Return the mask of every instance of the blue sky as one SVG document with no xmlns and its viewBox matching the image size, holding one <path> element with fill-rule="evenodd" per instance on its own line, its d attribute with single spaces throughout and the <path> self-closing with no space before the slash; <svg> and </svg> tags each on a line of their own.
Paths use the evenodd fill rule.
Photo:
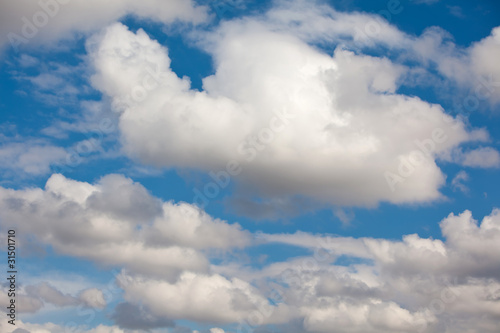
<svg viewBox="0 0 500 333">
<path fill-rule="evenodd" d="M 116 2 L 45 0 L 38 2 L 1 2 L 0 7 L 0 174 L 0 231 L 16 230 L 18 278 L 16 326 L 2 319 L 0 326 L 4 332 L 85 332 L 89 333 L 174 332 L 420 332 L 498 332 L 500 319 L 500 220 L 498 183 L 500 163 L 500 5 L 493 1 L 395 0 L 381 1 L 341 0 L 335 1 L 153 0 Z M 4 287 L 0 293 L 0 304 L 4 309 L 10 300 Z"/>
</svg>

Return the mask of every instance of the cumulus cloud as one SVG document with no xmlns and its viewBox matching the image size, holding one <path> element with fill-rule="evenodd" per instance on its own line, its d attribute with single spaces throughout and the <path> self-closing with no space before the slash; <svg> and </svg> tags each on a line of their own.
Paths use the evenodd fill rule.
<svg viewBox="0 0 500 333">
<path fill-rule="evenodd" d="M 246 282 L 237 278 L 229 279 L 217 274 L 213 275 L 202 275 L 185 271 L 174 284 L 163 280 L 153 279 L 142 276 L 134 276 L 123 273 L 118 279 L 118 283 L 125 291 L 125 299 L 132 302 L 145 304 L 153 315 L 171 319 L 185 319 L 206 322 L 231 323 L 242 321 L 250 311 L 262 306 L 270 306 L 267 301 L 256 289 Z"/>
<path fill-rule="evenodd" d="M 413 38 L 412 48 L 421 58 L 424 63 L 435 63 L 439 72 L 447 78 L 457 83 L 461 86 L 469 89 L 469 91 L 459 103 L 458 107 L 465 113 L 476 111 L 479 109 L 481 103 L 486 100 L 493 104 L 500 102 L 500 65 L 494 60 L 500 56 L 500 27 L 493 28 L 490 35 L 466 48 L 460 48 L 453 43 L 453 38 L 449 33 L 438 27 L 432 27 L 427 29 L 419 38 Z"/>
<path fill-rule="evenodd" d="M 444 240 L 422 238 L 417 235 L 406 235 L 401 242 L 370 238 L 323 237 L 302 233 L 287 235 L 260 235 L 259 239 L 306 247 L 314 251 L 314 256 L 295 259 L 285 263 L 273 263 L 259 272 L 240 270 L 231 272 L 236 276 L 254 281 L 274 280 L 279 297 L 274 301 L 286 303 L 287 318 L 303 318 L 303 328 L 307 331 L 329 332 L 333 326 L 340 332 L 380 332 L 395 331 L 432 333 L 445 331 L 464 332 L 481 326 L 481 332 L 497 332 L 500 309 L 497 303 L 500 286 L 500 256 L 498 252 L 500 215 L 496 209 L 480 223 L 472 218 L 471 212 L 466 211 L 458 215 L 451 214 L 440 222 Z M 340 256 L 355 259 L 345 266 L 334 262 Z M 270 318 L 283 316 L 282 311 L 271 311 Z"/>
<path fill-rule="evenodd" d="M 118 285 L 124 292 L 124 302 L 117 306 L 112 317 L 120 328 L 100 327 L 95 332 L 118 332 L 122 329 L 139 330 L 173 326 L 176 319 L 224 324 L 233 323 L 255 327 L 259 325 L 298 325 L 294 329 L 299 331 L 328 332 L 333 325 L 341 332 L 381 332 L 394 331 L 436 333 L 444 328 L 461 333 L 479 324 L 483 332 L 497 332 L 500 310 L 496 301 L 500 285 L 500 218 L 497 208 L 479 224 L 468 210 L 459 215 L 451 214 L 440 222 L 444 239 L 423 238 L 415 234 L 405 236 L 400 241 L 374 238 L 328 237 L 298 232 L 294 234 L 256 234 L 258 244 L 275 243 L 293 245 L 310 249 L 314 256 L 273 263 L 260 269 L 246 267 L 236 263 L 199 269 L 179 263 L 192 260 L 188 251 L 176 255 L 168 261 L 162 261 L 164 253 L 151 261 L 144 260 L 149 251 L 163 251 L 173 246 L 192 251 L 204 258 L 203 250 L 215 247 L 225 249 L 235 247 L 234 237 L 249 245 L 249 234 L 237 226 L 214 220 L 192 205 L 167 203 L 153 197 L 140 185 L 119 175 L 111 175 L 94 184 L 70 180 L 60 175 L 53 175 L 44 189 L 11 190 L 0 188 L 1 220 L 15 225 L 20 235 L 32 233 L 46 243 L 49 239 L 57 251 L 127 268 L 117 278 Z M 100 290 L 88 289 L 74 295 L 65 294 L 47 283 L 40 283 L 26 288 L 29 297 L 60 306 L 78 304 L 100 308 L 106 305 Z M 198 243 L 197 229 L 209 235 L 220 227 L 220 244 L 210 241 Z M 131 263 L 137 258 L 128 249 L 130 243 L 138 245 L 143 264 L 139 267 Z M 59 327 L 33 326 L 35 330 L 57 332 Z M 127 214 L 128 205 L 137 206 L 143 213 Z M 103 243 L 115 249 L 112 255 L 105 251 Z M 88 247 L 100 252 L 99 260 Z M 336 263 L 339 258 L 347 259 L 347 264 Z M 185 229 L 178 226 L 175 221 L 185 225 Z M 31 326 L 18 326 L 29 331 Z M 158 234 L 154 241 L 150 233 Z M 449 323 L 446 318 L 458 318 Z"/>
<path fill-rule="evenodd" d="M 500 56 L 500 27 L 497 27 L 492 30 L 491 35 L 474 44 L 470 50 L 470 59 L 473 72 L 478 76 L 485 76 L 490 84 L 486 88 L 486 92 L 483 87 L 480 96 L 490 97 L 493 102 L 500 102 L 500 66 L 497 60 Z M 481 89 L 477 85 L 476 90 Z"/>
<path fill-rule="evenodd" d="M 21 235 L 33 234 L 38 241 L 50 245 L 60 253 L 88 259 L 111 266 L 124 266 L 134 271 L 173 278 L 182 270 L 207 271 L 208 261 L 202 251 L 209 249 L 226 249 L 248 245 L 251 237 L 236 224 L 230 225 L 223 221 L 212 218 L 197 208 L 185 203 L 164 202 L 152 196 L 140 185 L 127 178 L 117 175 L 108 175 L 94 185 L 68 179 L 56 173 L 47 182 L 44 190 L 38 189 L 15 190 L 0 188 L 1 220 L 16 225 Z"/>
<path fill-rule="evenodd" d="M 397 203 L 429 201 L 440 197 L 439 188 L 444 182 L 444 176 L 435 162 L 436 156 L 481 135 L 466 130 L 464 124 L 447 115 L 439 105 L 432 105 L 417 98 L 397 94 L 398 79 L 407 69 L 386 59 L 361 55 L 339 49 L 331 56 L 321 52 L 291 34 L 273 31 L 263 23 L 242 20 L 225 24 L 213 35 L 206 37 L 216 65 L 216 73 L 203 80 L 203 91 L 194 91 L 186 78 L 179 78 L 171 70 L 167 49 L 151 39 L 141 30 L 134 34 L 121 24 L 112 25 L 89 41 L 87 48 L 96 72 L 92 79 L 93 85 L 111 98 L 120 116 L 119 124 L 126 153 L 146 163 L 164 167 L 195 168 L 213 172 L 222 182 L 224 177 L 237 179 L 247 190 L 256 192 L 263 197 L 287 199 L 301 197 L 339 205 L 374 205 L 381 201 Z M 403 165 L 408 160 L 419 161 L 410 175 L 401 176 Z M 386 172 L 399 176 L 397 192 L 388 183 Z M 240 167 L 231 175 L 227 172 L 229 163 Z M 209 188 L 201 189 L 207 197 L 214 196 Z"/>
</svg>

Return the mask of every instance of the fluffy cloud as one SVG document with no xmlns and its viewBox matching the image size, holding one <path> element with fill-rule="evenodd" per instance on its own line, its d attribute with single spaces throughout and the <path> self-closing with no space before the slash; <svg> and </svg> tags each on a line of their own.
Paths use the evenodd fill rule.
<svg viewBox="0 0 500 333">
<path fill-rule="evenodd" d="M 179 78 L 172 72 L 166 49 L 151 39 L 141 30 L 134 34 L 121 24 L 115 24 L 89 41 L 87 48 L 96 72 L 92 79 L 93 85 L 111 98 L 120 115 L 120 128 L 125 151 L 131 156 L 157 166 L 201 169 L 205 171 L 224 171 L 215 175 L 222 182 L 231 177 L 228 172 L 230 163 L 240 166 L 232 175 L 243 185 L 264 197 L 287 199 L 297 196 L 340 205 L 374 205 L 381 201 L 397 203 L 429 201 L 440 197 L 439 188 L 444 182 L 444 176 L 435 162 L 436 156 L 448 151 L 461 143 L 487 136 L 480 132 L 468 132 L 462 123 L 445 114 L 440 106 L 427 103 L 417 98 L 397 94 L 398 79 L 407 69 L 386 59 L 360 55 L 338 49 L 332 57 L 289 34 L 273 31 L 266 25 L 252 21 L 237 21 L 225 24 L 213 35 L 206 37 L 207 49 L 214 57 L 217 73 L 203 80 L 203 92 L 191 90 L 188 80 Z M 396 176 L 397 190 L 392 187 L 387 172 Z M 419 164 L 407 174 L 404 163 Z M 209 198 L 211 189 L 203 188 Z"/>
<path fill-rule="evenodd" d="M 500 46 L 499 41 L 500 31 L 500 27 L 494 28 L 490 35 L 466 48 L 460 48 L 453 43 L 453 38 L 450 34 L 438 27 L 432 27 L 425 30 L 423 34 L 418 38 L 410 38 L 411 42 L 411 47 L 419 56 L 421 61 L 425 64 L 431 63 L 436 64 L 439 72 L 445 77 L 460 85 L 469 89 L 469 93 L 464 95 L 463 99 L 460 100 L 457 108 L 466 113 L 478 110 L 482 101 L 488 100 L 493 104 L 500 102 L 500 65 L 494 60 L 500 56 Z"/>
<path fill-rule="evenodd" d="M 0 188 L 1 221 L 7 220 L 19 230 L 19 235 L 32 233 L 41 241 L 52 244 L 57 251 L 127 268 L 117 277 L 118 285 L 124 292 L 124 302 L 117 306 L 112 317 L 120 327 L 98 327 L 94 332 L 118 332 L 122 329 L 139 330 L 173 326 L 176 319 L 225 324 L 230 323 L 253 327 L 270 324 L 281 326 L 296 323 L 298 331 L 327 332 L 334 326 L 341 332 L 403 332 L 436 333 L 444 330 L 461 333 L 477 326 L 484 332 L 497 332 L 500 309 L 496 301 L 500 287 L 500 218 L 499 210 L 495 210 L 479 224 L 468 210 L 458 215 L 451 214 L 440 222 L 444 240 L 407 235 L 400 241 L 370 238 L 322 237 L 305 233 L 287 234 L 256 234 L 257 243 L 280 243 L 310 248 L 314 256 L 274 263 L 261 269 L 245 267 L 235 263 L 227 266 L 190 267 L 190 250 L 205 260 L 203 251 L 210 248 L 228 249 L 237 245 L 236 238 L 243 244 L 249 244 L 249 235 L 238 226 L 215 220 L 191 205 L 167 203 L 153 197 L 140 185 L 119 175 L 108 175 L 95 184 L 70 180 L 60 175 L 53 175 L 44 189 L 11 190 Z M 99 308 L 105 306 L 103 293 L 95 289 L 86 289 L 73 295 L 63 293 L 46 282 L 26 287 L 26 296 L 36 308 L 27 311 L 37 311 L 43 301 L 59 306 L 84 305 Z M 164 252 L 152 261 L 143 260 L 151 251 L 168 251 L 172 246 L 185 252 L 164 261 Z M 61 327 L 19 326 L 34 332 L 57 331 Z M 204 241 L 201 235 L 218 235 L 219 242 Z M 139 244 L 139 255 L 129 250 L 130 244 Z M 347 258 L 347 264 L 337 264 L 337 258 Z M 139 257 L 143 259 L 140 267 L 132 263 Z M 108 246 L 114 250 L 113 254 L 105 251 Z M 91 250 L 100 252 L 99 260 Z M 457 318 L 451 323 L 445 318 Z"/>
<path fill-rule="evenodd" d="M 9 226 L 15 225 L 21 235 L 34 235 L 38 241 L 50 245 L 60 253 L 84 258 L 112 266 L 124 266 L 135 271 L 173 278 L 181 271 L 188 270 L 205 272 L 208 268 L 208 261 L 202 251 L 215 248 L 222 249 L 244 246 L 250 242 L 249 234 L 241 229 L 237 224 L 230 225 L 221 220 L 213 219 L 197 208 L 185 203 L 162 202 L 157 198 L 153 197 L 140 185 L 122 176 L 110 175 L 104 177 L 95 185 L 68 179 L 61 175 L 55 174 L 48 180 L 44 190 L 40 189 L 15 190 L 0 188 L 1 221 L 9 221 Z"/>
<path fill-rule="evenodd" d="M 132 276 L 125 273 L 118 277 L 119 285 L 125 290 L 125 298 L 131 302 L 145 304 L 153 315 L 171 319 L 184 319 L 206 322 L 231 323 L 242 321 L 247 316 L 249 312 L 263 306 L 270 306 L 265 298 L 253 287 L 245 281 L 235 278 L 230 280 L 220 275 L 202 275 L 186 272 L 180 276 L 179 280 L 174 283 L 170 283 L 163 280 L 153 279 L 141 276 Z"/>
<path fill-rule="evenodd" d="M 500 27 L 497 27 L 492 30 L 491 35 L 476 43 L 470 48 L 470 59 L 473 72 L 480 77 L 482 76 L 487 77 L 489 82 L 491 82 L 486 91 L 478 86 L 475 87 L 477 92 L 478 89 L 482 89 L 480 96 L 490 97 L 493 102 L 500 102 L 500 66 L 497 60 L 500 56 Z"/>
<path fill-rule="evenodd" d="M 130 14 L 164 23 L 169 23 L 180 21 L 199 23 L 207 19 L 207 8 L 198 6 L 192 0 L 173 0 L 169 1 L 149 0 L 138 2 L 129 0 L 123 1 L 113 1 L 104 3 L 97 1 L 71 0 L 39 0 L 41 1 L 1 2 L 0 7 L 0 47 L 10 42 L 13 46 L 22 46 L 26 44 L 39 45 L 44 42 L 50 42 L 69 37 L 73 34 L 78 34 L 96 31 L 100 28 L 125 16 Z"/>
<path fill-rule="evenodd" d="M 85 305 L 92 308 L 103 309 L 106 305 L 106 300 L 104 299 L 104 295 L 102 291 L 96 288 L 90 288 L 82 291 L 78 296 L 79 300 Z"/>
<path fill-rule="evenodd" d="M 235 275 L 255 281 L 275 279 L 282 303 L 286 302 L 291 313 L 304 319 L 304 328 L 309 331 L 327 331 L 334 326 L 341 332 L 382 332 L 393 331 L 416 332 L 466 332 L 480 328 L 479 332 L 497 332 L 500 309 L 498 302 L 498 294 L 500 290 L 500 258 L 498 246 L 500 237 L 500 212 L 496 209 L 479 224 L 468 210 L 459 215 L 451 214 L 440 223 L 445 241 L 422 238 L 416 235 L 405 236 L 402 241 L 367 238 L 318 237 L 302 233 L 291 235 L 260 235 L 259 239 L 307 247 L 314 250 L 314 256 L 294 260 L 284 264 L 273 264 L 257 274 L 241 270 Z M 346 266 L 329 263 L 340 256 L 356 259 Z M 456 318 L 449 322 L 448 318 Z"/>
</svg>

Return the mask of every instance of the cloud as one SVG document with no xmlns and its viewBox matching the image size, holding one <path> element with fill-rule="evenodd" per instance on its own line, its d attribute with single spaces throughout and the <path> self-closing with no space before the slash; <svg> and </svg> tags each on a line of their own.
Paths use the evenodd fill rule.
<svg viewBox="0 0 500 333">
<path fill-rule="evenodd" d="M 478 77 L 482 76 L 486 78 L 486 89 L 485 89 L 479 85 L 475 87 L 476 91 L 481 90 L 479 96 L 489 98 L 496 103 L 500 102 L 500 66 L 497 60 L 500 55 L 500 27 L 497 27 L 492 30 L 491 35 L 474 44 L 470 49 L 470 58 L 472 70 Z"/>
<path fill-rule="evenodd" d="M 174 322 L 165 318 L 153 316 L 149 311 L 146 310 L 141 306 L 125 302 L 117 305 L 115 308 L 111 318 L 118 326 L 125 329 L 150 330 L 156 328 L 175 326 Z"/>
<path fill-rule="evenodd" d="M 454 44 L 452 36 L 440 28 L 432 27 L 425 30 L 420 38 L 414 40 L 413 48 L 423 61 L 436 64 L 439 72 L 450 81 L 468 90 L 459 101 L 457 108 L 460 113 L 468 114 L 479 110 L 482 102 L 489 101 L 491 105 L 500 102 L 500 65 L 495 60 L 500 54 L 500 27 L 493 28 L 490 35 L 466 48 L 459 47 Z"/>
<path fill-rule="evenodd" d="M 464 193 L 466 193 L 469 191 L 468 187 L 464 184 L 462 183 L 469 180 L 469 176 L 466 172 L 462 170 L 463 171 L 458 172 L 452 180 L 451 185 L 454 190 L 459 190 Z"/>
<path fill-rule="evenodd" d="M 143 162 L 157 166 L 180 168 L 194 168 L 214 172 L 213 177 L 222 183 L 228 179 L 237 181 L 237 188 L 267 198 L 287 200 L 298 197 L 330 204 L 371 206 L 383 201 L 395 203 L 430 201 L 440 198 L 439 188 L 444 182 L 444 176 L 435 162 L 436 156 L 462 143 L 476 139 L 477 133 L 467 132 L 461 122 L 447 115 L 439 105 L 432 105 L 417 98 L 397 94 L 398 80 L 407 69 L 386 59 L 361 55 L 339 49 L 331 56 L 321 52 L 292 35 L 274 31 L 258 22 L 244 20 L 226 23 L 213 35 L 206 37 L 210 44 L 207 48 L 214 58 L 217 73 L 203 80 L 203 92 L 191 90 L 187 78 L 178 78 L 171 70 L 166 48 L 151 39 L 141 30 L 134 34 L 121 24 L 112 25 L 87 43 L 87 48 L 96 72 L 91 83 L 110 98 L 120 115 L 119 125 L 125 152 Z M 387 172 L 396 173 L 413 154 L 419 154 L 421 164 L 393 190 L 384 176 Z M 207 185 L 199 191 L 207 198 L 213 198 L 220 189 L 214 190 Z M 241 167 L 231 175 L 227 172 L 229 163 Z M 438 142 L 427 142 L 438 136 Z"/>
<path fill-rule="evenodd" d="M 38 241 L 50 245 L 59 253 L 84 258 L 110 266 L 124 266 L 134 271 L 172 278 L 184 270 L 204 272 L 208 271 L 208 262 L 202 250 L 215 249 L 225 250 L 248 245 L 250 241 L 249 233 L 242 230 L 238 224 L 229 224 L 217 219 L 213 219 L 197 208 L 185 203 L 164 202 L 152 196 L 140 185 L 127 178 L 117 175 L 109 175 L 104 177 L 95 185 L 68 179 L 56 173 L 47 182 L 44 190 L 38 188 L 34 189 L 16 190 L 0 188 L 1 221 L 9 221 L 10 226 L 15 225 L 21 235 L 34 235 Z"/>
<path fill-rule="evenodd" d="M 0 169 L 5 173 L 10 174 L 14 172 L 34 176 L 43 175 L 49 173 L 52 165 L 59 165 L 65 162 L 67 155 L 67 153 L 64 148 L 58 147 L 46 142 L 37 142 L 37 140 L 28 140 L 24 142 L 7 142 L 0 146 L 0 158 L 1 156 Z"/>
<path fill-rule="evenodd" d="M 125 291 L 125 299 L 131 302 L 145 304 L 154 316 L 172 319 L 184 319 L 203 322 L 232 323 L 243 321 L 249 312 L 261 306 L 271 307 L 265 298 L 261 296 L 257 290 L 246 282 L 236 278 L 228 279 L 220 275 L 204 275 L 186 272 L 174 283 L 170 283 L 163 280 L 153 279 L 142 276 L 132 276 L 125 273 L 118 277 L 118 283 Z"/>
<path fill-rule="evenodd" d="M 2 332 L 23 333 L 64 333 L 69 331 L 67 330 L 73 330 L 77 329 L 79 332 L 86 333 L 124 333 L 126 332 L 115 326 L 98 325 L 97 327 L 91 329 L 81 326 L 76 327 L 74 326 L 67 326 L 57 325 L 52 323 L 36 324 L 25 322 L 16 319 L 15 325 L 16 329 L 12 332 L 12 325 L 8 324 L 6 320 L 0 322 L 0 328 Z M 129 331 L 128 333 L 140 333 L 137 331 Z"/>
<path fill-rule="evenodd" d="M 224 333 L 225 331 L 223 329 L 219 328 L 211 328 L 210 331 L 210 333 Z"/>
<path fill-rule="evenodd" d="M 17 304 L 16 307 L 16 311 L 23 313 L 35 313 L 43 307 L 43 302 L 39 298 L 28 295 L 18 293 L 16 296 L 16 300 Z M 7 308 L 10 304 L 10 298 L 7 293 L 2 290 L 0 293 L 0 305 L 3 312 L 7 312 Z M 6 287 L 5 290 L 9 290 Z"/>
<path fill-rule="evenodd" d="M 53 304 L 60 307 L 69 306 L 74 306 L 78 304 L 78 300 L 74 297 L 68 294 L 64 294 L 46 282 L 26 287 L 26 292 L 29 294 L 39 298 L 43 300 L 44 302 Z"/>
<path fill-rule="evenodd" d="M 497 301 L 500 288 L 500 257 L 498 249 L 500 224 L 499 211 L 495 209 L 479 223 L 466 211 L 458 215 L 451 214 L 440 222 L 444 240 L 438 240 L 411 235 L 404 236 L 402 241 L 369 238 L 325 237 L 303 233 L 272 235 L 261 234 L 259 238 L 264 241 L 276 242 L 310 248 L 315 254 L 309 257 L 297 258 L 284 263 L 273 263 L 259 271 L 247 270 L 225 271 L 256 284 L 266 282 L 274 290 L 274 302 L 287 304 L 281 308 L 286 314 L 275 309 L 267 314 L 268 322 L 284 316 L 289 323 L 294 318 L 303 320 L 304 331 L 329 332 L 333 326 L 340 332 L 380 332 L 395 331 L 432 333 L 446 331 L 463 333 L 481 326 L 481 332 L 495 332 L 499 329 L 498 322 L 500 311 Z M 347 265 L 335 263 L 339 256 L 353 259 Z"/>
<path fill-rule="evenodd" d="M 1 2 L 0 7 L 0 47 L 9 43 L 15 47 L 32 46 L 53 42 L 76 35 L 94 32 L 104 26 L 129 14 L 167 24 L 179 21 L 195 23 L 201 23 L 207 19 L 207 8 L 202 6 L 196 6 L 192 0 L 174 0 L 170 1 L 152 0 L 143 1 L 139 3 L 131 0 L 110 2 L 103 3 L 98 1 L 70 0 L 42 0 L 40 1 L 16 2 Z"/>
<path fill-rule="evenodd" d="M 85 305 L 91 308 L 102 309 L 106 307 L 106 301 L 104 297 L 104 295 L 102 291 L 96 288 L 91 288 L 83 290 L 78 296 L 78 299 Z"/>
<path fill-rule="evenodd" d="M 109 175 L 94 184 L 70 180 L 58 174 L 49 179 L 44 189 L 0 190 L 0 221 L 7 221 L 22 235 L 34 234 L 39 240 L 50 244 L 59 252 L 125 268 L 117 278 L 117 284 L 123 290 L 124 302 L 116 307 L 112 317 L 120 328 L 96 327 L 95 332 L 149 329 L 172 326 L 175 319 L 224 324 L 236 323 L 253 327 L 260 325 L 298 325 L 294 329 L 302 331 L 328 332 L 333 325 L 341 332 L 381 332 L 394 331 L 436 333 L 444 328 L 459 333 L 467 332 L 468 328 L 481 327 L 482 332 L 497 332 L 500 309 L 495 302 L 500 285 L 500 214 L 497 208 L 479 224 L 468 210 L 459 215 L 451 214 L 440 222 L 444 239 L 423 238 L 415 234 L 404 236 L 402 240 L 324 236 L 300 232 L 293 234 L 255 234 L 256 244 L 287 244 L 311 249 L 312 255 L 273 263 L 260 269 L 245 266 L 236 262 L 208 267 L 192 265 L 192 252 L 205 260 L 204 251 L 213 248 L 228 250 L 237 246 L 236 237 L 244 244 L 250 245 L 250 235 L 238 226 L 213 219 L 197 208 L 187 204 L 164 202 L 152 196 L 140 185 L 122 176 Z M 45 282 L 26 287 L 26 297 L 61 306 L 83 304 L 101 309 L 105 304 L 102 292 L 93 288 L 67 295 Z M 164 260 L 171 247 L 177 247 L 181 252 Z M 202 235 L 213 235 L 219 242 L 203 241 Z M 45 330 L 56 333 L 61 328 L 54 326 Z M 141 265 L 133 264 L 141 257 Z M 158 250 L 159 256 L 150 256 Z"/>
<path fill-rule="evenodd" d="M 472 167 L 488 168 L 499 167 L 500 165 L 500 155 L 498 151 L 494 149 L 489 147 L 484 147 L 486 148 L 481 148 L 469 151 L 463 154 L 463 158 L 462 165 Z"/>
<path fill-rule="evenodd" d="M 452 15 L 459 18 L 463 18 L 466 16 L 463 13 L 462 8 L 459 6 L 452 6 L 448 5 L 447 7 L 451 15 Z"/>
</svg>

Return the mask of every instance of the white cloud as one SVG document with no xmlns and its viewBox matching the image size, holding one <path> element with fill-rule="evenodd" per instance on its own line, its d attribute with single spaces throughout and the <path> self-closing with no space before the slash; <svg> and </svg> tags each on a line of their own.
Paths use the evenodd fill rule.
<svg viewBox="0 0 500 333">
<path fill-rule="evenodd" d="M 110 175 L 103 177 L 96 185 L 72 180 L 56 174 L 48 180 L 44 190 L 36 189 L 15 190 L 0 188 L 1 221 L 9 221 L 10 228 L 15 225 L 21 235 L 34 234 L 39 242 L 51 245 L 59 253 L 90 259 L 103 264 L 114 266 L 124 266 L 134 271 L 172 278 L 184 270 L 207 271 L 208 262 L 201 250 L 216 248 L 224 250 L 249 244 L 249 235 L 236 224 L 229 225 L 222 221 L 210 218 L 207 214 L 188 204 L 163 203 L 158 199 L 152 196 L 140 185 L 122 176 Z M 211 240 L 204 237 L 211 234 Z"/>
<path fill-rule="evenodd" d="M 184 272 L 174 284 L 161 280 L 123 274 L 118 278 L 119 284 L 125 291 L 125 300 L 146 305 L 155 316 L 160 316 L 171 319 L 183 319 L 206 322 L 229 323 L 243 321 L 249 312 L 261 306 L 271 307 L 265 298 L 261 296 L 257 290 L 246 282 L 236 278 L 228 279 L 220 275 L 202 275 Z"/>
<path fill-rule="evenodd" d="M 53 42 L 63 38 L 68 38 L 75 34 L 87 33 L 96 31 L 102 27 L 129 14 L 167 24 L 177 21 L 200 23 L 207 19 L 206 7 L 196 6 L 193 0 L 171 0 L 167 1 L 155 0 L 147 0 L 139 2 L 131 0 L 121 1 L 111 1 L 105 2 L 82 0 L 43 0 L 39 1 L 18 2 L 4 1 L 0 2 L 0 47 L 10 42 L 15 46 L 36 46 L 48 42 Z"/>
<path fill-rule="evenodd" d="M 479 326 L 481 332 L 497 332 L 500 307 L 497 303 L 500 286 L 500 250 L 500 213 L 496 209 L 479 224 L 468 211 L 458 215 L 451 214 L 440 223 L 444 241 L 412 235 L 405 236 L 402 241 L 369 238 L 321 237 L 303 233 L 288 235 L 259 235 L 261 240 L 303 246 L 315 251 L 313 256 L 291 260 L 285 263 L 274 263 L 260 271 L 238 269 L 225 271 L 256 284 L 273 281 L 280 292 L 280 302 L 286 303 L 286 307 L 280 307 L 287 313 L 288 321 L 292 318 L 300 318 L 304 323 L 304 330 L 329 332 L 333 326 L 340 332 L 418 332 L 433 333 L 446 331 L 463 333 L 476 330 Z M 356 259 L 346 265 L 330 264 L 339 256 Z M 284 315 L 275 309 L 271 314 L 269 322 Z"/>
<path fill-rule="evenodd" d="M 83 290 L 78 296 L 78 297 L 83 303 L 89 307 L 94 308 L 103 309 L 106 305 L 106 300 L 104 299 L 104 295 L 102 291 L 96 288 L 88 288 L 90 289 Z"/>
<path fill-rule="evenodd" d="M 304 323 L 298 330 L 326 332 L 334 325 L 341 332 L 382 332 L 393 331 L 435 333 L 444 327 L 453 332 L 463 333 L 479 324 L 484 333 L 497 332 L 500 307 L 495 302 L 500 285 L 500 213 L 496 209 L 479 224 L 468 210 L 459 215 L 451 214 L 441 222 L 443 240 L 407 235 L 401 241 L 372 238 L 324 237 L 299 232 L 294 234 L 256 234 L 259 243 L 281 243 L 308 248 L 315 252 L 312 257 L 294 258 L 286 262 L 277 262 L 261 269 L 249 268 L 237 263 L 228 266 L 194 267 L 180 263 L 191 260 L 190 251 L 204 258 L 202 250 L 216 246 L 226 249 L 236 246 L 235 237 L 248 244 L 248 234 L 236 226 L 212 219 L 195 207 L 185 204 L 164 203 L 153 197 L 140 185 L 120 176 L 110 175 L 95 184 L 74 181 L 55 174 L 47 183 L 45 189 L 11 190 L 0 188 L 0 220 L 15 226 L 21 235 L 35 234 L 39 239 L 52 244 L 57 251 L 127 268 L 118 276 L 118 285 L 124 292 L 125 302 L 115 316 L 125 328 L 173 326 L 173 320 L 187 320 L 218 323 L 249 323 L 282 325 L 288 323 Z M 79 289 L 68 295 L 43 282 L 25 289 L 34 292 L 25 296 L 62 306 L 83 302 L 88 306 L 101 308 L 106 305 L 101 291 L 94 289 Z M 165 252 L 155 256 L 149 254 L 169 250 L 172 246 L 183 252 L 165 260 Z M 218 235 L 219 244 L 204 240 L 197 232 Z M 271 297 L 273 289 L 279 290 L 280 301 Z M 338 257 L 347 258 L 347 264 L 335 264 Z M 155 231 L 158 238 L 154 241 L 150 235 L 157 227 L 164 231 Z M 53 333 L 60 328 L 47 328 Z M 142 266 L 134 265 L 141 258 Z M 103 333 L 112 328 L 102 327 Z M 132 320 L 129 313 L 137 314 Z M 179 228 L 178 220 L 185 228 Z"/>
<path fill-rule="evenodd" d="M 473 72 L 478 76 L 486 77 L 491 84 L 485 88 L 478 85 L 474 88 L 477 90 L 482 89 L 479 97 L 485 96 L 490 98 L 493 102 L 500 102 L 500 65 L 498 61 L 500 57 L 500 27 L 497 27 L 492 30 L 491 35 L 474 44 L 470 49 L 470 59 Z"/>
<path fill-rule="evenodd" d="M 359 55 L 338 49 L 332 58 L 289 34 L 273 31 L 264 24 L 252 21 L 237 21 L 224 24 L 216 34 L 207 37 L 216 66 L 216 74 L 203 80 L 204 90 L 200 92 L 191 90 L 187 79 L 180 79 L 171 71 L 166 49 L 151 39 L 141 30 L 134 34 L 121 24 L 115 24 L 89 41 L 87 47 L 96 71 L 92 79 L 93 85 L 111 98 L 120 115 L 120 125 L 125 153 L 155 166 L 197 168 L 206 171 L 226 170 L 228 161 L 236 161 L 244 170 L 233 178 L 265 197 L 285 199 L 298 196 L 339 205 L 374 205 L 381 201 L 397 203 L 429 201 L 440 197 L 439 188 L 444 182 L 443 174 L 434 162 L 435 156 L 464 142 L 476 139 L 477 135 L 466 131 L 462 123 L 446 115 L 440 106 L 427 103 L 417 98 L 396 94 L 398 79 L 406 69 L 386 59 Z M 384 176 L 385 171 L 397 173 L 404 161 L 416 158 L 413 154 L 419 154 L 419 165 L 392 191 Z M 429 144 L 437 130 L 441 140 Z M 204 195 L 211 196 L 205 187 Z"/>
<path fill-rule="evenodd" d="M 48 143 L 29 140 L 25 142 L 8 142 L 0 146 L 0 156 L 1 160 L 0 165 L 0 170 L 7 173 L 20 172 L 29 175 L 41 175 L 49 173 L 52 165 L 60 165 L 66 161 L 67 154 L 64 148 L 54 146 Z"/>
<path fill-rule="evenodd" d="M 466 152 L 464 153 L 463 158 L 462 165 L 472 167 L 489 168 L 496 167 L 500 167 L 500 155 L 498 151 L 494 149 L 489 147 L 480 148 Z"/>
<path fill-rule="evenodd" d="M 223 329 L 219 328 L 211 328 L 210 331 L 210 333 L 224 333 L 225 331 Z"/>
<path fill-rule="evenodd" d="M 35 313 L 43 307 L 43 302 L 39 298 L 23 294 L 16 294 L 16 311 L 20 313 Z M 0 293 L 0 304 L 2 312 L 7 312 L 7 308 L 10 304 L 11 297 L 8 296 L 8 293 L 2 290 Z M 6 322 L 5 320 L 1 322 Z"/>
</svg>

